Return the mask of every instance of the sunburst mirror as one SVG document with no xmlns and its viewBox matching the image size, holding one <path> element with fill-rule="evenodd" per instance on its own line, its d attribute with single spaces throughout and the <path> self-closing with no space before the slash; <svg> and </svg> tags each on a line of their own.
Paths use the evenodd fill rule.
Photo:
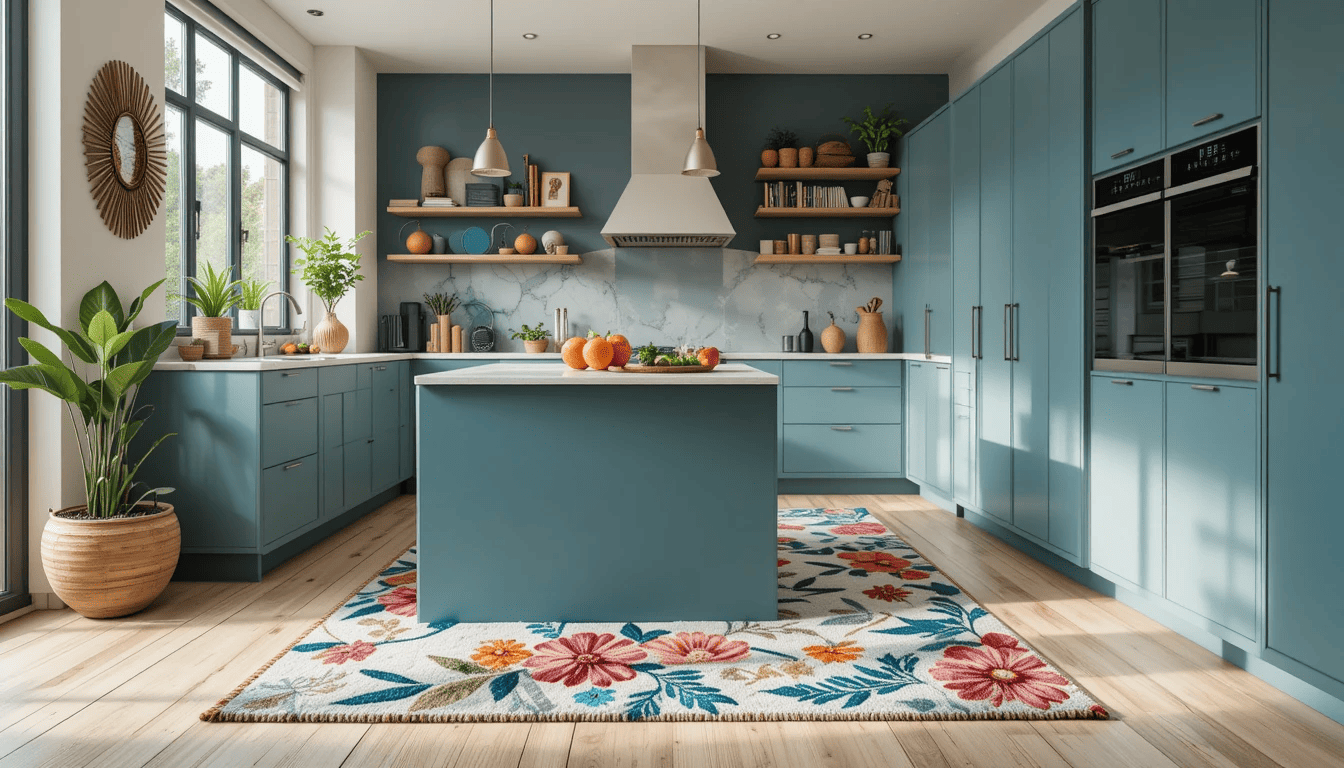
<svg viewBox="0 0 1344 768">
<path fill-rule="evenodd" d="M 83 138 L 87 173 L 92 193 L 104 223 L 116 236 L 131 239 L 141 234 L 153 219 L 164 196 L 166 173 L 165 131 L 163 115 L 143 78 L 125 61 L 110 61 L 101 68 L 92 81 L 84 113 Z"/>
</svg>

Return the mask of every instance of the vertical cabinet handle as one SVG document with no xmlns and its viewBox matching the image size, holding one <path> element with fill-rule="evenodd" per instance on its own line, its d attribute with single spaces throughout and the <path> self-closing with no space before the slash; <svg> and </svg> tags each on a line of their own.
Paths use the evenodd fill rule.
<svg viewBox="0 0 1344 768">
<path fill-rule="evenodd" d="M 976 312 L 975 332 L 976 348 L 976 359 L 983 359 L 983 306 L 978 304 L 975 308 Z"/>
<path fill-rule="evenodd" d="M 1017 337 L 1017 332 L 1019 323 L 1018 312 L 1020 304 L 1014 302 L 1011 306 L 1011 315 L 1009 327 L 1011 338 L 1012 361 L 1020 361 L 1020 354 L 1019 343 Z"/>
<path fill-rule="evenodd" d="M 1010 362 L 1012 358 L 1009 349 L 1009 322 L 1010 304 L 1005 304 L 1003 316 L 1003 359 Z"/>
<path fill-rule="evenodd" d="M 926 359 L 931 359 L 930 336 L 930 323 L 932 310 L 927 304 L 924 310 L 924 354 Z"/>
<path fill-rule="evenodd" d="M 973 305 L 970 308 L 970 355 L 971 359 L 977 359 L 976 348 L 976 321 L 977 307 Z"/>
<path fill-rule="evenodd" d="M 1134 152 L 1134 148 L 1128 148 L 1112 154 L 1110 159 L 1118 159 Z"/>
<path fill-rule="evenodd" d="M 1267 379 L 1281 380 L 1281 360 L 1279 356 L 1281 345 L 1276 343 L 1275 334 L 1281 326 L 1281 322 L 1275 324 L 1274 320 L 1281 319 L 1275 312 L 1281 312 L 1282 297 L 1281 292 L 1281 287 L 1267 287 L 1265 306 L 1265 325 L 1267 374 Z M 1271 311 L 1271 303 L 1275 296 L 1279 299 L 1275 303 L 1275 311 Z"/>
<path fill-rule="evenodd" d="M 1197 120 L 1192 123 L 1192 127 L 1198 127 L 1215 121 L 1223 118 L 1224 117 L 1223 113 L 1214 113 L 1203 118 Z"/>
</svg>

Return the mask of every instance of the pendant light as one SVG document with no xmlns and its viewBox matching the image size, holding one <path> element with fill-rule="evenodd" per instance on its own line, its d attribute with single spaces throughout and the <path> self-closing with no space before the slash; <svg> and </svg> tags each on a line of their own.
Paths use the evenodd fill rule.
<svg viewBox="0 0 1344 768">
<path fill-rule="evenodd" d="M 699 123 L 691 146 L 687 154 L 681 175 L 708 177 L 718 176 L 719 172 L 713 152 L 706 139 L 703 127 L 703 101 L 701 95 L 701 88 L 704 78 L 704 71 L 698 67 L 697 72 L 697 99 Z M 697 0 L 697 62 L 703 62 L 701 47 L 701 12 L 700 0 Z"/>
<path fill-rule="evenodd" d="M 507 177 L 511 175 L 506 154 L 498 138 L 493 122 L 493 64 L 494 0 L 490 2 L 490 34 L 489 123 L 486 137 L 476 152 L 471 173 L 476 176 L 489 177 Z"/>
</svg>

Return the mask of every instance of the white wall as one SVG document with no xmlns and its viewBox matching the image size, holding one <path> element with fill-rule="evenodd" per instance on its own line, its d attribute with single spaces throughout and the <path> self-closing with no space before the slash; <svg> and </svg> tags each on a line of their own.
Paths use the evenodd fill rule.
<svg viewBox="0 0 1344 768">
<path fill-rule="evenodd" d="M 1044 0 L 1040 7 L 1019 24 L 999 37 L 974 47 L 956 61 L 949 70 L 949 94 L 955 97 L 998 64 L 1073 4 L 1074 0 Z"/>
</svg>

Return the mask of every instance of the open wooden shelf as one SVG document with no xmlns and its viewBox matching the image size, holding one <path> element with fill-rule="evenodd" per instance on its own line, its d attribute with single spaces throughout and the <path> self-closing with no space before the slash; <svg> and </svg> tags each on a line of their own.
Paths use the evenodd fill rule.
<svg viewBox="0 0 1344 768">
<path fill-rule="evenodd" d="M 901 254 L 841 254 L 837 255 L 763 254 L 757 257 L 753 264 L 891 264 L 901 261 Z"/>
<path fill-rule="evenodd" d="M 883 168 L 853 167 L 833 168 L 829 167 L 783 168 L 778 167 L 768 168 L 763 167 L 757 169 L 755 181 L 874 181 L 894 177 L 900 174 L 901 169 L 893 167 Z"/>
<path fill-rule="evenodd" d="M 479 207 L 457 206 L 444 208 L 436 207 L 388 207 L 385 211 L 397 216 L 412 218 L 424 217 L 465 218 L 582 218 L 579 207 L 549 207 L 535 206 L 513 207 Z"/>
<path fill-rule="evenodd" d="M 900 213 L 900 208 L 855 208 L 851 207 L 843 208 L 762 207 L 757 208 L 756 218 L 889 218 Z"/>
<path fill-rule="evenodd" d="M 578 254 L 554 255 L 543 253 L 529 255 L 513 254 L 496 254 L 391 254 L 386 257 L 389 261 L 420 264 L 482 264 L 577 265 L 583 262 Z"/>
</svg>

